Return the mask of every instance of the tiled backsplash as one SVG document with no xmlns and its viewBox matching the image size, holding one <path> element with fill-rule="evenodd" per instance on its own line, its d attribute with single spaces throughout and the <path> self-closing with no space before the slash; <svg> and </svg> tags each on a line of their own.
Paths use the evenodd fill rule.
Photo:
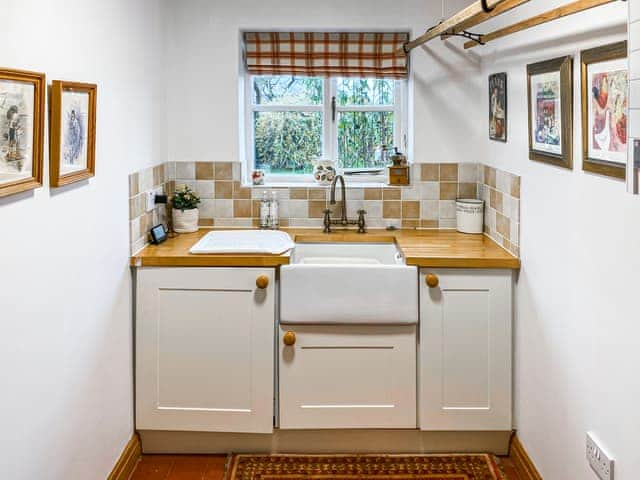
<svg viewBox="0 0 640 480">
<path fill-rule="evenodd" d="M 166 205 L 159 204 L 150 212 L 146 212 L 146 199 L 144 193 L 152 190 L 157 194 L 168 194 L 174 190 L 174 183 L 172 179 L 175 175 L 175 163 L 173 167 L 166 163 L 161 165 L 150 167 L 129 175 L 129 211 L 130 245 L 131 253 L 137 252 L 148 243 L 148 233 L 150 228 L 160 223 L 166 223 L 167 217 Z"/>
<path fill-rule="evenodd" d="M 479 170 L 479 182 L 478 187 L 479 197 L 485 201 L 485 209 L 484 230 L 486 234 L 513 254 L 519 257 L 520 219 L 520 187 L 521 181 L 520 177 L 505 171 L 481 164 Z"/>
<path fill-rule="evenodd" d="M 329 188 L 325 186 L 260 187 L 242 187 L 240 162 L 168 162 L 130 175 L 130 213 L 131 249 L 133 253 L 146 244 L 149 227 L 166 220 L 168 211 L 163 204 L 146 214 L 144 193 L 152 189 L 159 193 L 172 193 L 176 185 L 186 184 L 201 196 L 199 208 L 200 225 L 204 227 L 252 227 L 258 224 L 259 204 L 264 192 L 276 190 L 279 202 L 280 224 L 284 227 L 322 227 L 323 210 L 330 208 L 336 215 L 341 205 L 329 205 Z M 456 228 L 455 198 L 477 198 L 486 192 L 495 191 L 493 204 L 489 196 L 486 198 L 485 223 L 492 227 L 485 232 L 510 251 L 517 252 L 518 220 L 513 220 L 513 208 L 519 212 L 519 200 L 511 207 L 512 191 L 496 189 L 495 179 L 492 185 L 483 183 L 485 167 L 476 163 L 412 164 L 410 186 L 396 187 L 353 186 L 346 189 L 347 213 L 350 218 L 356 218 L 358 209 L 365 209 L 368 228 L 383 228 L 390 225 L 406 228 Z M 493 177 L 506 178 L 519 184 L 519 178 L 502 171 L 499 176 L 493 168 Z M 498 193 L 502 203 L 498 206 Z M 515 235 L 511 232 L 515 223 Z M 492 179 L 490 172 L 486 179 Z M 339 199 L 342 192 L 336 192 Z"/>
</svg>

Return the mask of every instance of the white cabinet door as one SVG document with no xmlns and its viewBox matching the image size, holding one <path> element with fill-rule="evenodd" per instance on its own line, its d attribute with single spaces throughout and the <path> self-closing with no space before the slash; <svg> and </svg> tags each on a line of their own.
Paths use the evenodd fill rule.
<svg viewBox="0 0 640 480">
<path fill-rule="evenodd" d="M 275 297 L 275 273 L 272 269 L 217 268 L 149 268 L 137 270 L 136 363 L 136 425 L 139 430 L 189 430 L 219 432 L 245 432 L 268 433 L 272 431 L 273 422 Z M 256 278 L 261 275 L 267 275 L 270 280 L 266 289 L 257 289 Z"/>
<path fill-rule="evenodd" d="M 419 366 L 419 421 L 421 430 L 511 430 L 511 375 L 512 275 L 510 270 L 423 269 L 420 274 L 421 322 Z M 426 285 L 426 274 L 435 274 L 440 282 L 432 289 Z"/>
<path fill-rule="evenodd" d="M 279 395 L 280 427 L 286 429 L 360 428 L 416 428 L 416 326 L 321 326 L 281 325 L 280 330 Z M 288 330 L 296 334 L 295 344 L 290 346 L 283 345 L 283 336 Z"/>
</svg>

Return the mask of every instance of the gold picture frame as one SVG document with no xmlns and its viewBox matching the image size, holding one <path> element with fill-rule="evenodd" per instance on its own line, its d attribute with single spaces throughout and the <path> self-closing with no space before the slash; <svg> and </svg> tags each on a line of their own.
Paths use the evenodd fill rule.
<svg viewBox="0 0 640 480">
<path fill-rule="evenodd" d="M 618 179 L 625 180 L 628 157 L 627 130 L 627 111 L 629 93 L 627 55 L 627 41 L 623 41 L 581 51 L 581 92 L 582 114 L 582 170 Z"/>
<path fill-rule="evenodd" d="M 60 187 L 95 176 L 95 147 L 97 86 L 93 84 L 55 80 L 51 84 L 50 110 L 50 187 Z"/>
<path fill-rule="evenodd" d="M 573 169 L 573 125 L 573 75 L 572 70 L 573 60 L 571 56 L 565 56 L 533 64 L 527 65 L 528 130 L 529 136 L 529 156 L 531 160 L 543 162 L 569 169 Z"/>
<path fill-rule="evenodd" d="M 44 73 L 0 68 L 0 197 L 6 196 L 34 189 L 42 186 L 43 166 L 43 148 L 45 93 L 46 82 Z"/>
</svg>

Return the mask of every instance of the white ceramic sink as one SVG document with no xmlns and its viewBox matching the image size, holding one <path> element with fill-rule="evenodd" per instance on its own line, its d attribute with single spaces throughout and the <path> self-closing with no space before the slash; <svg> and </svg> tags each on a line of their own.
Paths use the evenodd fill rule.
<svg viewBox="0 0 640 480">
<path fill-rule="evenodd" d="M 395 245 L 370 243 L 306 243 L 296 244 L 291 256 L 291 264 L 281 267 L 280 280 L 280 322 L 284 324 L 414 324 L 418 322 L 418 273 L 416 267 L 407 266 Z"/>
</svg>

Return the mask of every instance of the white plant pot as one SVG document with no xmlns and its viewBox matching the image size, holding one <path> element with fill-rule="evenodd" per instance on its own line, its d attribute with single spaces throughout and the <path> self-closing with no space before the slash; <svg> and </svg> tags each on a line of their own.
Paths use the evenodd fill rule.
<svg viewBox="0 0 640 480">
<path fill-rule="evenodd" d="M 178 233 L 187 233 L 196 232 L 198 229 L 199 212 L 197 208 L 186 210 L 174 209 L 172 210 L 173 224 L 173 230 Z"/>
</svg>

